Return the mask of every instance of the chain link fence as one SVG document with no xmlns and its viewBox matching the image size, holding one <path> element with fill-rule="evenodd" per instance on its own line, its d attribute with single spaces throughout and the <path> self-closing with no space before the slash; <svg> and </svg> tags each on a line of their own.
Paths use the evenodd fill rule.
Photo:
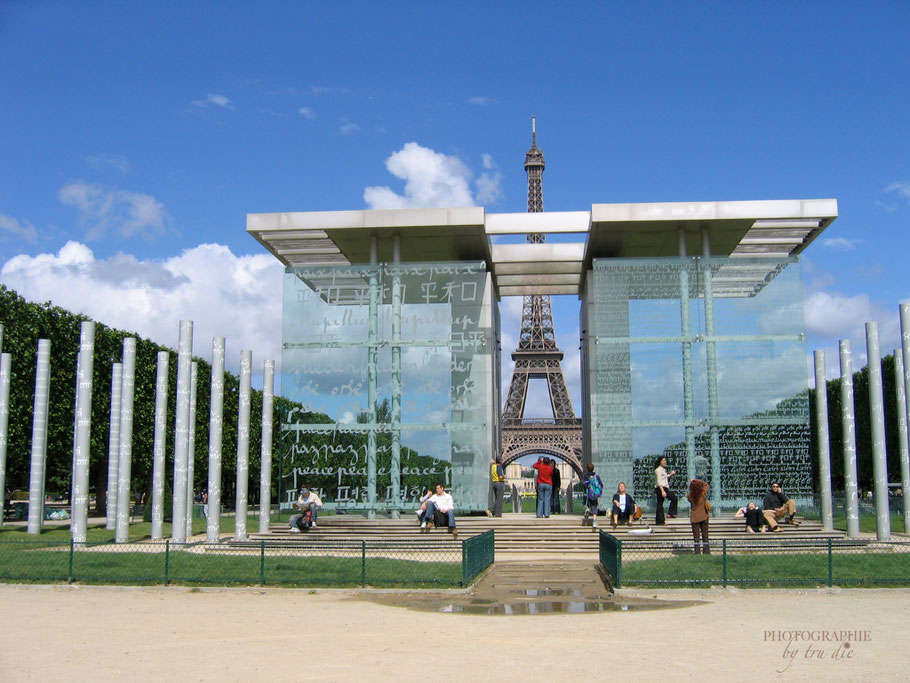
<svg viewBox="0 0 910 683">
<path fill-rule="evenodd" d="M 697 551 L 693 542 L 647 540 L 622 541 L 605 532 L 599 532 L 600 563 L 612 575 L 615 586 L 692 587 L 737 585 L 744 587 L 809 587 L 830 586 L 861 587 L 910 585 L 910 541 L 902 540 L 881 541 L 862 539 L 784 539 L 772 538 L 710 541 L 707 548 L 700 546 Z"/>
<path fill-rule="evenodd" d="M 315 586 L 360 587 L 372 586 L 416 588 L 466 586 L 493 561 L 493 535 L 488 532 L 458 543 L 447 539 L 421 539 L 412 541 L 287 539 L 268 539 L 244 541 L 227 540 L 217 544 L 201 543 L 174 544 L 170 540 L 121 543 L 74 543 L 70 541 L 0 540 L 0 580 L 43 583 L 54 582 L 145 585 L 243 585 L 309 587 Z"/>
</svg>

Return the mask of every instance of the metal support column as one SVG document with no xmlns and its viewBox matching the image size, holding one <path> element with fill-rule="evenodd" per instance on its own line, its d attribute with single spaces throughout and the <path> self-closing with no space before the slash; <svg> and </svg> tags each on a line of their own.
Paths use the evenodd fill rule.
<svg viewBox="0 0 910 683">
<path fill-rule="evenodd" d="M 378 345 L 378 300 L 379 296 L 378 275 L 378 237 L 374 234 L 371 238 L 370 251 L 369 304 L 368 362 L 368 393 L 366 414 L 369 430 L 367 434 L 367 480 L 368 518 L 374 518 L 376 513 L 377 491 L 377 457 L 376 410 Z"/>
<path fill-rule="evenodd" d="M 696 477 L 695 462 L 696 458 L 694 418 L 695 420 L 691 333 L 689 279 L 686 237 L 685 228 L 678 228 L 678 245 L 680 260 L 680 294 L 681 316 L 681 335 L 684 340 L 682 344 L 683 378 L 685 434 L 687 461 L 687 482 Z"/>
<path fill-rule="evenodd" d="M 207 531 L 207 542 L 216 544 L 220 539 L 222 457 L 223 412 L 225 337 L 214 337 L 212 346 L 209 435 L 208 470 Z"/>
<path fill-rule="evenodd" d="M 272 461 L 274 376 L 275 366 L 275 360 L 265 360 L 263 366 L 262 414 L 261 425 L 260 472 L 259 519 L 259 533 L 264 534 L 269 532 L 271 505 L 271 477 Z"/>
<path fill-rule="evenodd" d="M 193 341 L 193 321 L 181 320 L 179 326 L 175 423 L 174 472 L 172 491 L 172 518 L 171 535 L 174 542 L 178 544 L 184 543 L 186 538 L 186 527 L 184 522 L 186 514 L 186 487 L 187 475 L 190 390 Z"/>
<path fill-rule="evenodd" d="M 894 350 L 895 385 L 896 389 L 897 428 L 899 448 L 902 492 L 909 491 L 910 482 L 910 445 L 910 435 L 908 431 L 906 393 L 904 383 L 904 366 L 900 350 Z M 903 505 L 904 529 L 905 533 L 910 527 L 908 523 L 910 515 L 910 505 L 906 503 L 906 492 L 901 498 Z"/>
<path fill-rule="evenodd" d="M 252 352 L 248 350 L 242 350 L 240 364 L 240 383 L 238 405 L 237 451 L 236 470 L 235 534 L 237 540 L 247 540 L 247 533 L 249 462 L 250 420 L 251 396 L 251 374 Z"/>
<path fill-rule="evenodd" d="M 122 363 L 123 367 L 120 413 L 120 436 L 117 497 L 117 512 L 115 538 L 116 543 L 128 542 L 129 531 L 131 497 L 131 463 L 135 380 L 136 338 L 126 337 L 123 341 Z"/>
<path fill-rule="evenodd" d="M 390 475 L 391 494 L 390 501 L 391 514 L 393 518 L 399 518 L 402 501 L 400 461 L 401 455 L 401 377 L 401 287 L 399 267 L 400 261 L 400 235 L 395 235 L 393 245 L 392 319 L 391 374 L 391 452 Z"/>
<path fill-rule="evenodd" d="M 706 354 L 709 424 L 711 474 L 710 489 L 711 493 L 712 513 L 718 515 L 722 510 L 720 449 L 719 442 L 717 383 L 717 354 L 716 350 L 713 288 L 710 239 L 708 229 L 704 226 L 701 233 L 703 258 L 701 272 L 704 285 L 704 294 L 706 342 Z"/>
<path fill-rule="evenodd" d="M 43 519 L 47 429 L 50 371 L 50 340 L 39 338 L 36 367 L 34 403 L 29 485 L 29 499 L 27 533 L 39 535 Z"/>
<path fill-rule="evenodd" d="M 186 489 L 186 538 L 192 537 L 193 533 L 192 526 L 194 503 L 195 455 L 196 396 L 197 392 L 198 364 L 194 360 L 191 364 L 190 385 L 190 401 L 187 440 L 187 466 Z"/>
<path fill-rule="evenodd" d="M 9 397 L 11 378 L 11 357 L 9 353 L 0 353 L 0 493 L 5 494 L 6 467 L 8 440 Z M 3 525 L 2 513 L 0 513 L 0 526 Z"/>
<path fill-rule="evenodd" d="M 113 531 L 116 527 L 117 505 L 117 487 L 119 464 L 120 414 L 122 383 L 122 363 L 113 363 L 112 370 L 109 440 L 106 503 L 106 529 Z"/>
<path fill-rule="evenodd" d="M 890 510 L 888 496 L 887 463 L 885 448 L 885 433 L 881 361 L 878 326 L 877 322 L 867 322 L 865 326 L 868 364 L 868 378 L 873 466 L 873 485 L 876 516 L 876 528 L 877 540 L 888 540 L 890 536 Z"/>
<path fill-rule="evenodd" d="M 161 351 L 157 355 L 156 390 L 153 444 L 153 466 L 151 512 L 151 536 L 153 540 L 163 539 L 164 503 L 164 491 L 166 448 L 167 397 L 168 391 L 169 352 Z"/>
<path fill-rule="evenodd" d="M 853 379 L 852 348 L 849 340 L 839 340 L 841 384 L 842 429 L 845 490 L 845 508 L 847 532 L 848 537 L 855 538 L 859 537 L 860 527 L 859 523 L 858 486 L 855 425 L 855 413 Z"/>
<path fill-rule="evenodd" d="M 72 542 L 81 544 L 86 542 L 89 493 L 89 468 L 93 378 L 95 323 L 90 321 L 82 321 L 80 329 L 80 348 L 78 360 L 75 425 L 74 460 L 74 467 L 72 475 L 71 530 Z"/>
<path fill-rule="evenodd" d="M 826 372 L 826 367 L 824 351 L 817 349 L 814 354 L 816 397 L 817 452 L 819 471 L 819 489 L 821 500 L 821 518 L 824 530 L 833 531 L 833 515 L 831 481 L 830 442 L 829 435 Z"/>
<path fill-rule="evenodd" d="M 902 338 L 902 357 L 904 377 L 905 413 L 908 430 L 910 430 L 910 304 L 904 303 L 899 306 Z M 907 457 L 903 456 L 901 462 L 902 488 L 904 507 L 903 517 L 904 521 L 904 533 L 910 532 L 910 503 L 907 498 L 910 494 L 910 464 Z"/>
</svg>

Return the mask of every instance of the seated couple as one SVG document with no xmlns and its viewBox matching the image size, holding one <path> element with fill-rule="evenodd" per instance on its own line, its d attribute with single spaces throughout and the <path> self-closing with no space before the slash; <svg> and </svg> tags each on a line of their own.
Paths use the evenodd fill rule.
<svg viewBox="0 0 910 683">
<path fill-rule="evenodd" d="M 457 536 L 457 530 L 455 526 L 454 509 L 454 503 L 451 494 L 445 492 L 444 484 L 437 484 L 435 494 L 428 488 L 420 500 L 421 506 L 417 513 L 418 517 L 421 521 L 420 528 L 422 533 L 427 533 L 435 526 L 447 525 L 450 534 Z"/>
</svg>

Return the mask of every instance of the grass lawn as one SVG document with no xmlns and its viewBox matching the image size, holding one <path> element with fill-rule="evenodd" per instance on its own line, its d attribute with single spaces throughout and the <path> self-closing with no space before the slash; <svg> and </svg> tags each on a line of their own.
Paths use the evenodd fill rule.
<svg viewBox="0 0 910 683">
<path fill-rule="evenodd" d="M 862 515 L 860 518 L 860 532 L 876 533 L 876 519 L 874 515 Z M 906 533 L 902 515 L 892 514 L 890 524 L 891 531 L 897 533 Z M 834 520 L 834 528 L 837 530 L 846 531 L 847 527 L 845 517 L 836 517 Z"/>
<path fill-rule="evenodd" d="M 745 554 L 727 554 L 727 583 L 748 587 L 800 587 L 828 585 L 828 557 L 826 552 L 815 553 Z M 723 580 L 723 558 L 721 552 L 710 555 L 683 555 L 664 559 L 623 561 L 622 585 L 640 585 L 698 587 L 708 584 L 721 584 Z M 835 552 L 832 556 L 832 577 L 834 585 L 849 586 L 897 586 L 910 584 L 910 554 L 898 552 L 869 552 L 861 550 L 849 554 Z"/>
</svg>

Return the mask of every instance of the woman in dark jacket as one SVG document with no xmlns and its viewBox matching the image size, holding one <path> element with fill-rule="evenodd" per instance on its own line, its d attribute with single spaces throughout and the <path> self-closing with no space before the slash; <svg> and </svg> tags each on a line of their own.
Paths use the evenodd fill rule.
<svg viewBox="0 0 910 683">
<path fill-rule="evenodd" d="M 612 506 L 611 513 L 612 527 L 615 529 L 618 523 L 625 523 L 631 525 L 634 516 L 635 502 L 631 495 L 627 494 L 626 487 L 624 482 L 619 482 L 617 491 L 612 498 Z"/>
<path fill-rule="evenodd" d="M 710 507 L 707 498 L 707 483 L 698 479 L 691 479 L 687 499 L 690 504 L 690 520 L 693 536 L 695 553 L 710 554 L 708 534 L 709 514 Z M 701 544 L 698 542 L 701 537 Z"/>
</svg>

